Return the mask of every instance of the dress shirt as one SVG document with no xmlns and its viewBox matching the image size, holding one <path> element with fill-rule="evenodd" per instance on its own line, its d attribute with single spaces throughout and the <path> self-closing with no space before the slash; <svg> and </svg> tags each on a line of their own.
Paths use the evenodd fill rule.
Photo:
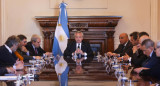
<svg viewBox="0 0 160 86">
<path fill-rule="evenodd" d="M 152 57 L 153 51 L 150 53 L 150 57 Z"/>
<path fill-rule="evenodd" d="M 128 42 L 128 40 L 123 46 L 124 46 L 123 50 L 125 48 Z"/>
<path fill-rule="evenodd" d="M 34 49 L 35 52 L 35 47 L 32 43 L 32 45 Z M 35 59 L 35 56 L 32 57 Z M 38 55 L 38 50 L 37 53 Z"/>
<path fill-rule="evenodd" d="M 12 55 L 12 50 L 6 45 L 5 46 L 9 51 Z M 14 63 L 13 68 L 16 69 L 16 65 Z"/>
<path fill-rule="evenodd" d="M 5 46 L 9 51 L 12 55 L 12 50 L 6 45 Z"/>
<path fill-rule="evenodd" d="M 81 48 L 81 43 L 77 43 L 76 45 L 78 49 L 78 45 L 80 50 Z"/>
<path fill-rule="evenodd" d="M 29 51 L 27 51 L 26 54 L 28 56 L 30 56 Z"/>
<path fill-rule="evenodd" d="M 33 44 L 32 45 L 34 49 L 34 51 L 36 51 L 38 55 L 38 52 Z"/>
</svg>

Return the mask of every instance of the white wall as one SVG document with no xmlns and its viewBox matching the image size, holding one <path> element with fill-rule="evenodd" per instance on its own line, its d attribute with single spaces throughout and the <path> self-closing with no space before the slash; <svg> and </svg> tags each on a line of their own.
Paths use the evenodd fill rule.
<svg viewBox="0 0 160 86">
<path fill-rule="evenodd" d="M 68 16 L 106 16 L 110 15 L 123 16 L 118 25 L 116 28 L 115 39 L 115 46 L 116 48 L 119 43 L 118 36 L 121 33 L 125 32 L 129 34 L 134 31 L 145 31 L 149 33 L 150 34 L 150 9 L 150 0 L 108 0 L 108 9 L 67 9 L 68 13 Z M 42 32 L 41 34 L 41 29 L 39 25 L 37 23 L 34 18 L 36 16 L 58 16 L 59 10 L 60 9 L 53 9 L 49 8 L 49 0 L 4 0 L 5 2 L 5 28 L 2 28 L 6 30 L 4 31 L 3 31 L 5 39 L 5 40 L 1 40 L 3 41 L 3 44 L 7 38 L 8 36 L 12 35 L 23 34 L 27 36 L 29 40 L 32 34 L 37 34 L 43 36 Z"/>
<path fill-rule="evenodd" d="M 52 16 L 53 14 L 53 9 L 49 9 L 49 0 L 6 0 L 5 3 L 6 12 L 5 15 L 6 13 L 5 19 L 6 17 L 6 23 L 5 27 L 6 25 L 5 32 L 6 38 L 11 35 L 23 34 L 29 37 L 30 40 L 31 35 L 34 34 L 42 35 L 41 30 L 41 29 L 37 23 L 34 18 L 36 16 Z"/>
<path fill-rule="evenodd" d="M 160 39 L 160 34 L 159 36 L 160 32 L 160 0 L 158 2 L 158 34 L 157 37 L 159 41 Z"/>
</svg>

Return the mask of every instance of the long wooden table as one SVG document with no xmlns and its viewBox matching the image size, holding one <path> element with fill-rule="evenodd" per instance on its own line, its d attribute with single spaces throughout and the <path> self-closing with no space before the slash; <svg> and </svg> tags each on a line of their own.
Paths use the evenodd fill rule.
<svg viewBox="0 0 160 86">
<path fill-rule="evenodd" d="M 116 86 L 117 84 L 117 79 L 114 74 L 114 72 L 112 69 L 108 74 L 106 71 L 104 63 L 102 62 L 92 61 L 94 62 L 82 64 L 83 72 L 84 73 L 80 74 L 75 73 L 76 66 L 77 65 L 72 63 L 68 64 L 70 68 L 68 76 L 68 85 L 71 86 L 110 86 Z M 39 75 L 39 81 L 36 81 L 32 82 L 30 86 L 37 86 L 35 85 L 42 86 L 59 86 L 59 84 L 56 72 L 55 73 L 54 65 L 52 64 L 45 66 L 42 71 Z M 121 67 L 125 70 L 126 76 L 127 77 L 133 81 L 134 86 L 150 86 L 151 82 L 154 83 L 154 80 L 152 78 L 148 77 L 141 77 L 137 74 L 130 72 L 133 70 L 128 68 L 130 68 L 130 67 L 126 65 L 126 66 Z M 128 85 L 128 82 L 127 83 Z"/>
<path fill-rule="evenodd" d="M 109 73 L 109 75 L 106 71 L 106 66 L 105 68 L 104 63 L 100 62 L 98 62 L 94 61 L 90 63 L 86 63 L 82 64 L 83 73 L 79 74 L 75 73 L 76 65 L 75 63 L 70 63 L 68 64 L 70 69 L 69 70 L 68 79 L 71 80 L 81 80 L 96 81 L 117 81 L 116 76 L 115 78 L 114 73 Z M 39 79 L 42 80 L 58 80 L 57 75 L 53 66 L 49 66 L 48 68 L 44 68 L 42 73 L 40 75 Z"/>
<path fill-rule="evenodd" d="M 77 64 L 70 63 L 68 64 L 70 68 L 68 76 L 68 85 L 71 86 L 107 86 L 111 85 L 112 86 L 116 86 L 118 81 L 114 74 L 114 70 L 112 70 L 108 73 L 107 74 L 106 69 L 103 62 L 91 61 L 93 62 L 89 63 L 82 64 L 83 72 L 84 73 L 80 74 L 75 73 L 76 65 Z M 48 66 L 46 70 L 44 67 L 44 71 L 41 73 L 39 78 L 40 80 L 39 82 L 35 82 L 32 84 L 36 85 L 34 84 L 46 83 L 47 81 L 48 85 L 48 86 L 52 86 L 48 84 L 52 84 L 54 86 L 58 86 L 59 84 L 56 72 L 55 73 L 54 67 L 50 65 L 51 66 Z M 123 67 L 124 71 L 125 69 L 126 77 L 129 79 L 134 81 L 132 82 L 134 85 L 135 86 L 150 86 L 151 82 L 154 83 L 154 80 L 149 77 L 140 77 L 138 74 L 132 73 L 132 68 L 134 67 L 124 66 Z M 129 84 L 128 81 L 127 84 Z M 40 84 L 39 86 L 41 86 Z"/>
</svg>

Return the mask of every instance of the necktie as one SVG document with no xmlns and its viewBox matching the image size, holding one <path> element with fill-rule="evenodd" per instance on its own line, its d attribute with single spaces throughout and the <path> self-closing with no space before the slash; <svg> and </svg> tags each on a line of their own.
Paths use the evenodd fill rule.
<svg viewBox="0 0 160 86">
<path fill-rule="evenodd" d="M 78 44 L 78 48 L 80 49 L 80 44 Z"/>
<path fill-rule="evenodd" d="M 123 44 L 122 46 L 122 50 L 124 50 L 125 46 Z"/>
<path fill-rule="evenodd" d="M 38 54 L 37 49 L 36 47 L 35 50 L 35 54 Z"/>
<path fill-rule="evenodd" d="M 78 55 L 78 59 L 80 59 L 81 58 L 81 54 L 79 53 Z M 78 47 L 80 50 L 80 43 L 78 43 Z"/>
<path fill-rule="evenodd" d="M 24 58 L 16 51 L 14 53 L 22 62 Z"/>
</svg>

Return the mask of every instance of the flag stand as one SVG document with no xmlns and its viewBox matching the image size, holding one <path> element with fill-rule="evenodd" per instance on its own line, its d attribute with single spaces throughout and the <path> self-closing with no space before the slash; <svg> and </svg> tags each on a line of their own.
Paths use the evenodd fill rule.
<svg viewBox="0 0 160 86">
<path fill-rule="evenodd" d="M 59 82 L 59 86 L 61 86 L 61 73 L 58 74 Z"/>
</svg>

